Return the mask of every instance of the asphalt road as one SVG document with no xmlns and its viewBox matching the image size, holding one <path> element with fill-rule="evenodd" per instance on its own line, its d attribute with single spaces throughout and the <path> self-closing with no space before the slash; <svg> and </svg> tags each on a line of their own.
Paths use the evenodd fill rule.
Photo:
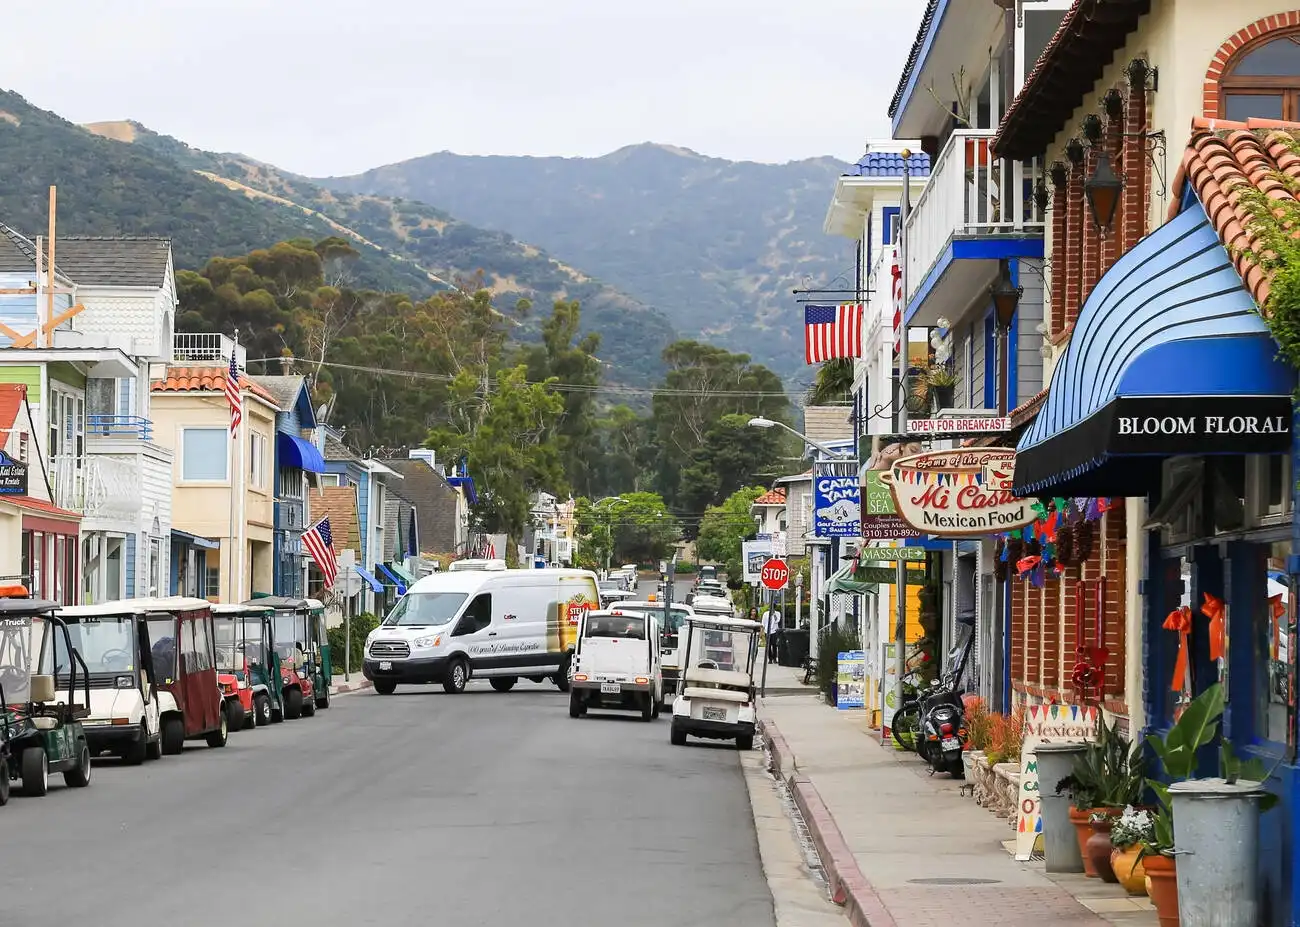
<svg viewBox="0 0 1300 927">
<path fill-rule="evenodd" d="M 128 769 L 105 757 L 87 789 L 65 789 L 59 776 L 44 799 L 15 795 L 0 813 L 0 924 L 67 922 L 109 927 L 249 927 L 301 920 L 317 927 L 404 925 L 544 927 L 579 924 L 627 927 L 767 927 L 774 924 L 772 898 L 761 871 L 751 808 L 734 746 L 692 741 L 686 749 L 669 746 L 667 717 L 648 723 L 630 716 L 595 712 L 577 721 L 567 717 L 567 698 L 550 686 L 523 682 L 511 693 L 496 693 L 477 681 L 460 697 L 427 687 L 408 687 L 387 698 L 367 692 L 339 697 L 315 717 L 232 734 L 227 748 L 188 747 L 184 753 Z"/>
</svg>

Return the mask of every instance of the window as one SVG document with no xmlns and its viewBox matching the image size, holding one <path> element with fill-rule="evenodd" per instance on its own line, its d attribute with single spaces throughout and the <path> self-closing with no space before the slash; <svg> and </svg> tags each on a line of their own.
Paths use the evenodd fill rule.
<svg viewBox="0 0 1300 927">
<path fill-rule="evenodd" d="M 204 592 L 204 597 L 212 599 L 219 599 L 221 596 L 220 581 L 220 567 L 210 566 L 205 569 Z"/>
<path fill-rule="evenodd" d="M 325 473 L 317 475 L 320 486 L 325 487 L 337 487 L 344 484 L 341 483 L 341 476 L 338 474 Z"/>
<path fill-rule="evenodd" d="M 486 592 L 475 597 L 463 614 L 454 631 L 452 636 L 459 636 L 473 633 L 486 629 L 491 623 L 491 595 Z"/>
<path fill-rule="evenodd" d="M 901 207 L 894 207 L 888 206 L 882 208 L 882 244 L 887 245 L 893 244 L 897 239 L 898 230 L 901 220 Z"/>
<path fill-rule="evenodd" d="M 588 638 L 629 638 L 641 640 L 645 640 L 646 619 L 642 616 L 617 615 L 589 617 L 584 635 Z"/>
<path fill-rule="evenodd" d="M 1300 119 L 1300 32 L 1280 35 L 1272 34 L 1240 50 L 1228 64 L 1220 80 L 1220 114 L 1226 119 L 1243 121 L 1252 117 L 1293 121 Z"/>
<path fill-rule="evenodd" d="M 168 684 L 174 681 L 176 674 L 176 620 L 170 616 L 160 615 L 146 618 L 147 632 L 153 666 L 153 679 L 160 684 Z M 187 639 L 192 643 L 192 633 Z"/>
<path fill-rule="evenodd" d="M 187 482 L 202 481 L 214 482 L 226 480 L 228 471 L 228 428 L 183 428 L 182 433 L 182 480 Z"/>
<path fill-rule="evenodd" d="M 250 485 L 255 489 L 266 490 L 267 458 L 267 439 L 265 435 L 253 432 L 250 439 L 249 470 Z"/>
<path fill-rule="evenodd" d="M 53 384 L 48 398 L 49 455 L 74 455 L 81 458 L 85 452 L 85 403 L 84 394 Z"/>
</svg>

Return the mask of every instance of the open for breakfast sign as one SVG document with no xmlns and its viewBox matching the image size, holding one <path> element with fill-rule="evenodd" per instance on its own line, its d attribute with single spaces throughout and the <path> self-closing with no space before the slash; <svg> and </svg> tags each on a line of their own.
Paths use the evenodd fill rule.
<svg viewBox="0 0 1300 927">
<path fill-rule="evenodd" d="M 881 475 L 890 488 L 899 518 L 915 529 L 935 537 L 972 537 L 1011 531 L 1032 523 L 1036 519 L 1030 500 L 1018 498 L 1010 492 L 1016 452 L 1008 448 L 965 448 L 930 452 L 902 458 L 894 462 L 889 472 Z"/>
</svg>

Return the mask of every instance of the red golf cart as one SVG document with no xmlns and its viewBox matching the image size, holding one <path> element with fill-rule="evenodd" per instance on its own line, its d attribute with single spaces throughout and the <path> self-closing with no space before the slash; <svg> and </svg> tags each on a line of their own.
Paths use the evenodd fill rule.
<svg viewBox="0 0 1300 927">
<path fill-rule="evenodd" d="M 124 601 L 144 616 L 150 642 L 151 676 L 158 681 L 162 753 L 180 754 L 185 740 L 203 739 L 210 748 L 226 746 L 229 728 L 224 698 L 218 684 L 214 647 L 215 631 L 211 606 L 206 600 L 182 597 Z"/>
</svg>

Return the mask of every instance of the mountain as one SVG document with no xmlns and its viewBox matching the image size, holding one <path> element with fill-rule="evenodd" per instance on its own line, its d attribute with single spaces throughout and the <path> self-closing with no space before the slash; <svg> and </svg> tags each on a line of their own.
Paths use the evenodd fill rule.
<svg viewBox="0 0 1300 927">
<path fill-rule="evenodd" d="M 484 230 L 431 207 L 377 196 L 335 193 L 245 156 L 205 153 L 132 122 L 97 123 L 83 128 L 34 106 L 15 93 L 0 90 L 0 221 L 28 234 L 44 230 L 47 222 L 47 186 L 58 185 L 58 232 L 67 235 L 158 235 L 171 237 L 177 267 L 199 269 L 215 255 L 239 255 L 291 238 L 345 235 L 359 242 L 362 255 L 355 272 L 355 285 L 422 296 L 481 270 L 498 306 L 509 307 L 525 296 L 547 311 L 555 299 L 579 299 L 583 306 L 583 330 L 602 332 L 602 356 L 612 365 L 609 379 L 625 383 L 652 383 L 663 370 L 658 352 L 676 337 L 664 315 L 501 231 Z"/>
<path fill-rule="evenodd" d="M 853 279 L 853 248 L 823 234 L 822 225 L 830 192 L 846 165 L 827 157 L 773 165 L 707 157 L 682 148 L 648 143 L 627 147 L 599 158 L 521 157 L 470 157 L 443 152 L 374 169 L 355 176 L 323 178 L 316 182 L 335 191 L 390 196 L 436 204 L 471 223 L 512 233 L 585 270 L 660 311 L 682 334 L 746 352 L 786 375 L 803 370 L 802 318 L 791 289 L 803 287 L 835 287 L 835 278 Z"/>
</svg>

